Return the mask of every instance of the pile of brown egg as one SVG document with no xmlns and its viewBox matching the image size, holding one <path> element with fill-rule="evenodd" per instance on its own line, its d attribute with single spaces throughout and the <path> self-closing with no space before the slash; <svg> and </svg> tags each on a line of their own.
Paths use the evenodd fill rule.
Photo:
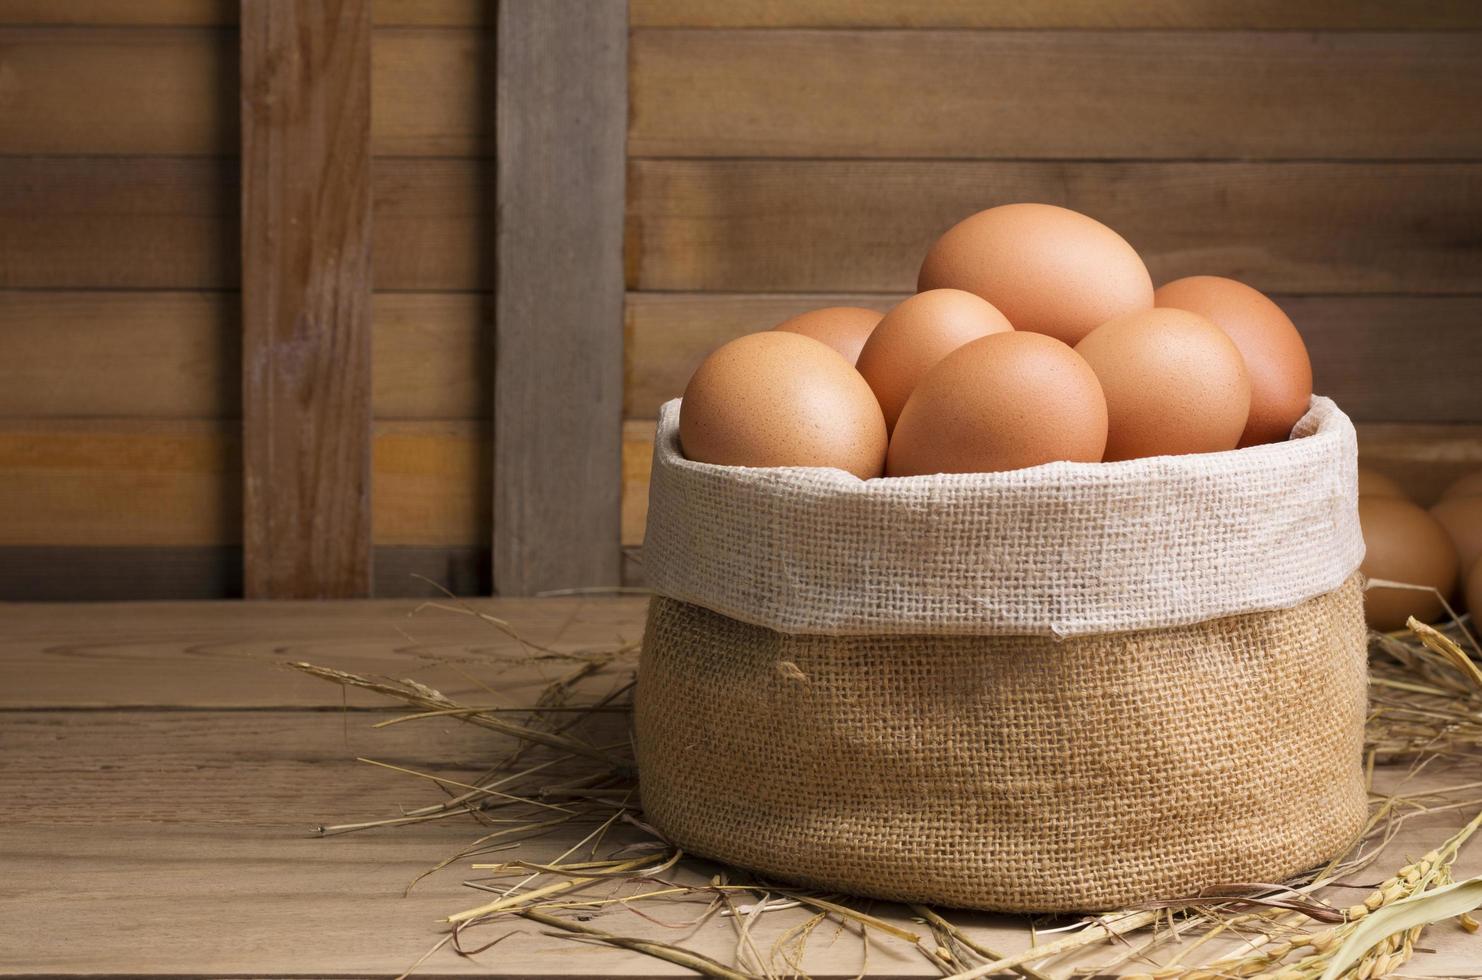
<svg viewBox="0 0 1482 980">
<path fill-rule="evenodd" d="M 1392 479 L 1380 472 L 1359 468 L 1359 515 L 1367 551 L 1360 570 L 1371 579 L 1405 584 L 1405 588 L 1372 583 L 1365 594 L 1365 614 L 1371 628 L 1383 631 L 1402 630 L 1411 614 L 1428 623 L 1447 618 L 1441 599 L 1462 600 L 1476 622 L 1482 615 L 1482 470 L 1454 481 L 1429 509 L 1422 508 Z"/>
<path fill-rule="evenodd" d="M 1309 405 L 1313 377 L 1306 347 L 1290 319 L 1269 298 L 1241 282 L 1213 276 L 1188 276 L 1155 289 L 1144 261 L 1121 235 L 1086 215 L 1049 204 L 1011 204 L 976 213 L 950 229 L 931 247 L 920 269 L 917 292 L 884 314 L 861 308 L 821 308 L 726 344 L 709 355 L 689 381 L 680 410 L 680 440 L 685 456 L 696 461 L 749 467 L 804 466 L 838 467 L 863 479 L 940 473 L 1004 471 L 1061 460 L 1091 462 L 1221 451 L 1285 439 Z"/>
</svg>

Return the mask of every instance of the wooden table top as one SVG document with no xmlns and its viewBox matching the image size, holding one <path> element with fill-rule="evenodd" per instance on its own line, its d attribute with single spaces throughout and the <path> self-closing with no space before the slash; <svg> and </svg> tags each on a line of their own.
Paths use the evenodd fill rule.
<svg viewBox="0 0 1482 980">
<path fill-rule="evenodd" d="M 411 967 L 444 933 L 443 917 L 482 900 L 465 886 L 467 862 L 430 877 L 404 898 L 406 883 L 479 834 L 468 817 L 331 838 L 313 836 L 317 823 L 381 818 L 429 801 L 425 783 L 354 761 L 366 755 L 414 769 L 441 771 L 487 757 L 489 734 L 451 720 L 371 730 L 391 709 L 368 693 L 350 692 L 283 667 L 284 661 L 303 660 L 363 673 L 415 678 L 457 696 L 477 689 L 461 664 L 484 661 L 516 642 L 468 617 L 432 610 L 409 618 L 410 600 L 319 603 L 179 603 L 0 606 L 0 972 L 8 975 L 395 975 Z M 514 919 L 517 935 L 470 959 L 443 948 L 417 969 L 416 976 L 480 973 L 509 977 L 683 975 L 685 971 L 640 954 L 550 937 L 534 924 Z M 527 639 L 577 651 L 639 638 L 645 599 L 629 597 L 476 601 L 477 608 L 515 623 Z M 811 943 L 803 965 L 816 976 L 936 976 L 940 973 L 918 953 L 877 944 L 863 965 L 858 940 Z M 1475 976 L 1482 972 L 1482 940 L 1448 923 L 1428 929 L 1406 976 Z M 1374 867 L 1374 881 L 1444 839 L 1461 822 L 1451 813 L 1411 821 Z M 1028 919 L 959 913 L 956 918 L 989 945 L 1015 952 L 1029 944 Z M 674 931 L 623 910 L 604 912 L 604 927 L 628 935 L 675 940 Z M 731 926 L 716 922 L 684 942 L 729 963 L 737 942 Z M 533 860 L 549 859 L 583 831 L 563 831 L 530 846 Z M 504 693 L 535 692 L 544 679 L 535 669 L 502 678 Z M 1482 874 L 1482 844 L 1464 851 L 1455 875 Z M 1455 771 L 1412 778 L 1416 789 L 1466 781 Z M 758 927 L 758 943 L 798 920 L 769 914 Z M 876 913 L 906 923 L 905 909 L 881 904 Z"/>
</svg>

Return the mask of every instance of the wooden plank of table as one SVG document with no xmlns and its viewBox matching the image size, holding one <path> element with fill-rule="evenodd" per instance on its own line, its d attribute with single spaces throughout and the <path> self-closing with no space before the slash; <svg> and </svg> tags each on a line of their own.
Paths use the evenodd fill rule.
<svg viewBox="0 0 1482 980">
<path fill-rule="evenodd" d="M 231 419 L 241 417 L 240 297 L 236 292 L 0 290 L 0 333 L 6 337 L 6 357 L 0 360 L 0 419 L 69 418 Z M 372 410 L 377 419 L 476 419 L 486 417 L 491 399 L 493 342 L 488 295 L 473 293 L 380 292 L 372 297 Z M 80 349 L 90 352 L 85 360 L 75 357 Z"/>
<path fill-rule="evenodd" d="M 1265 163 L 1005 162 L 816 160 L 637 160 L 631 165 L 627 243 L 631 290 L 744 292 L 913 291 L 922 257 L 939 234 L 976 210 L 1013 201 L 1041 201 L 1085 211 L 1122 233 L 1142 254 L 1157 282 L 1192 274 L 1228 275 L 1275 293 L 1482 293 L 1482 267 L 1469 244 L 1482 217 L 1482 165 L 1472 163 L 1360 162 Z"/>
<path fill-rule="evenodd" d="M 1482 155 L 1482 126 L 1474 126 L 1482 100 L 1482 48 L 1468 32 L 1443 33 L 1187 31 L 638 30 L 633 33 L 631 151 L 635 156 L 742 157 L 1201 159 L 1474 159 Z"/>
<path fill-rule="evenodd" d="M 592 4 L 583 0 L 504 0 L 499 9 L 496 98 L 498 143 L 496 282 L 496 374 L 494 390 L 494 583 L 498 594 L 519 595 L 554 588 L 618 584 L 620 576 L 619 498 L 622 380 L 624 137 L 626 129 L 627 3 Z"/>
<path fill-rule="evenodd" d="M 238 150 L 237 39 L 236 31 L 168 28 L 0 28 L 0 49 L 5 50 L 9 102 L 0 119 L 0 151 L 8 154 L 179 155 L 233 156 Z M 483 78 L 492 38 L 481 30 L 377 29 L 372 42 L 372 151 L 380 156 L 491 156 L 492 122 L 485 110 Z"/>
<path fill-rule="evenodd" d="M 527 685 L 569 670 L 569 663 L 536 661 L 523 642 L 566 652 L 615 649 L 641 638 L 647 596 L 539 599 L 469 599 L 457 605 L 509 622 L 515 636 L 467 613 L 422 607 L 419 600 L 374 600 L 302 602 L 0 603 L 0 710 L 87 709 L 134 707 L 240 709 L 326 709 L 385 705 L 385 700 L 336 686 L 282 667 L 296 659 L 371 675 L 418 678 L 453 696 L 474 700 L 491 696 L 479 683 Z"/>
<path fill-rule="evenodd" d="M 234 26 L 238 23 L 238 0 L 68 0 L 64 4 L 51 0 L 0 0 L 0 24 L 23 25 L 51 25 Z M 373 22 L 378 26 L 492 26 L 493 0 L 372 0 Z"/>
<path fill-rule="evenodd" d="M 370 13 L 368 0 L 319 0 L 313 4 L 283 5 L 267 0 L 244 0 L 242 9 L 243 307 L 243 497 L 246 595 L 259 598 L 368 597 L 371 586 L 371 464 Z"/>
<path fill-rule="evenodd" d="M 5 974 L 114 976 L 171 973 L 270 976 L 400 972 L 441 938 L 441 917 L 482 900 L 459 883 L 473 874 L 464 858 L 402 897 L 409 881 L 489 829 L 464 819 L 324 840 L 308 836 L 318 824 L 389 817 L 442 796 L 421 780 L 358 763 L 361 756 L 465 781 L 505 747 L 499 739 L 449 720 L 371 730 L 386 712 L 146 710 L 0 711 L 0 735 L 8 749 L 0 775 L 0 858 L 8 869 L 0 909 L 13 943 L 0 963 Z M 513 928 L 518 935 L 468 961 L 443 949 L 425 964 L 425 976 L 478 972 L 501 977 L 666 976 L 678 973 L 633 954 L 563 942 L 525 923 L 474 933 L 485 941 Z M 890 941 L 879 942 L 863 964 L 857 939 L 817 937 L 803 966 L 819 977 L 936 976 L 932 963 Z M 595 925 L 620 934 L 676 941 L 725 961 L 734 955 L 736 936 L 730 923 L 716 918 L 688 936 L 617 907 L 595 913 Z M 1448 922 L 1429 928 L 1406 976 L 1469 975 L 1482 941 Z M 1373 867 L 1373 881 L 1436 845 L 1466 818 L 1454 811 L 1408 822 Z M 979 941 L 1012 953 L 1028 944 L 1028 918 L 948 911 Z M 592 826 L 583 824 L 494 857 L 547 861 L 575 844 Z M 798 910 L 767 915 L 755 924 L 756 942 L 763 951 L 810 913 Z M 1411 795 L 1477 778 L 1476 766 L 1424 773 L 1404 783 Z M 1458 878 L 1482 872 L 1482 847 L 1464 849 L 1454 872 Z M 914 928 L 905 908 L 877 902 L 870 911 L 902 927 Z M 1086 968 L 1126 954 L 1114 944 L 1072 961 Z M 674 876 L 694 884 L 708 879 L 712 867 L 690 860 Z M 1379 770 L 1380 783 L 1393 786 L 1407 778 L 1403 767 Z M 79 920 L 88 923 L 86 942 L 76 935 Z"/>
<path fill-rule="evenodd" d="M 0 421 L 0 545 L 197 546 L 241 543 L 241 463 L 239 425 L 231 420 L 42 420 Z M 372 503 L 371 540 L 382 545 L 472 546 L 488 540 L 492 474 L 486 422 L 448 421 L 384 421 L 376 423 L 372 462 L 377 492 Z"/>
<path fill-rule="evenodd" d="M 1082 0 L 1039 0 L 1031 5 L 1014 0 L 915 0 L 909 4 L 886 0 L 810 0 L 806 3 L 779 3 L 774 0 L 632 0 L 631 19 L 634 27 L 755 28 L 1192 29 L 1395 30 L 1461 29 L 1482 27 L 1482 10 L 1470 0 L 1427 0 L 1400 4 L 1379 0 L 1307 0 L 1301 4 L 1277 0 L 1256 0 L 1233 4 L 1220 0 L 1123 0 L 1117 3 L 1099 3 Z"/>
<path fill-rule="evenodd" d="M 1482 389 L 1472 380 L 1482 375 L 1482 296 L 1277 295 L 1273 297 L 1294 320 L 1306 341 L 1315 368 L 1316 390 L 1335 399 L 1355 420 L 1395 422 L 1482 422 Z M 661 403 L 681 394 L 692 372 L 709 351 L 743 334 L 767 329 L 797 313 L 826 306 L 847 305 L 887 310 L 907 294 L 851 293 L 669 293 L 637 292 L 628 294 L 625 321 L 625 417 L 654 418 Z"/>
<path fill-rule="evenodd" d="M 0 157 L 0 288 L 232 289 L 240 282 L 239 183 L 236 160 L 204 158 Z M 490 164 L 479 160 L 382 158 L 374 163 L 374 261 L 376 286 L 389 290 L 473 290 L 489 288 L 494 275 L 487 242 L 490 198 L 482 189 L 490 174 Z"/>
</svg>

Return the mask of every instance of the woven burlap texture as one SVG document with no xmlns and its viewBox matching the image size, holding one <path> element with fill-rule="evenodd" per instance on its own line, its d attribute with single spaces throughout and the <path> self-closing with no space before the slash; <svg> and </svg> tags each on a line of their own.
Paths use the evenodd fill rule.
<svg viewBox="0 0 1482 980">
<path fill-rule="evenodd" d="M 1089 911 L 1119 908 L 1154 898 L 1185 896 L 1221 882 L 1279 881 L 1344 851 L 1365 821 L 1366 797 L 1360 762 L 1366 701 L 1366 638 L 1357 576 L 1334 591 L 1289 608 L 1164 629 L 1057 641 L 1039 637 L 834 637 L 785 635 L 661 596 L 652 599 L 636 697 L 636 738 L 645 818 L 687 850 L 785 881 L 866 896 L 1007 911 Z"/>
<path fill-rule="evenodd" d="M 1351 422 L 1330 400 L 1318 397 L 1288 441 L 1229 452 L 1089 464 L 1063 462 L 1003 473 L 945 475 L 864 481 L 832 468 L 730 468 L 685 460 L 678 445 L 678 400 L 663 405 L 657 431 L 643 560 L 644 576 L 656 592 L 783 632 L 828 635 L 1084 635 L 1194 623 L 1217 617 L 1288 606 L 1336 588 L 1357 568 L 1364 551 L 1356 511 L 1356 438 Z"/>
</svg>

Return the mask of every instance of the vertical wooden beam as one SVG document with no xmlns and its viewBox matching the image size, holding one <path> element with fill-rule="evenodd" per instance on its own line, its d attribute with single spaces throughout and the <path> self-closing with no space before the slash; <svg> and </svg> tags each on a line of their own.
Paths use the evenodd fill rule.
<svg viewBox="0 0 1482 980">
<path fill-rule="evenodd" d="M 244 505 L 245 589 L 248 597 L 345 597 L 369 595 L 371 580 L 370 468 L 371 464 L 370 0 L 242 0 L 241 19 Z"/>
<path fill-rule="evenodd" d="M 553 588 L 618 584 L 621 575 L 620 518 L 623 276 L 622 260 L 627 96 L 627 3 L 622 0 L 500 0 L 496 73 L 497 182 L 493 552 L 495 592 L 519 596 Z"/>
</svg>

